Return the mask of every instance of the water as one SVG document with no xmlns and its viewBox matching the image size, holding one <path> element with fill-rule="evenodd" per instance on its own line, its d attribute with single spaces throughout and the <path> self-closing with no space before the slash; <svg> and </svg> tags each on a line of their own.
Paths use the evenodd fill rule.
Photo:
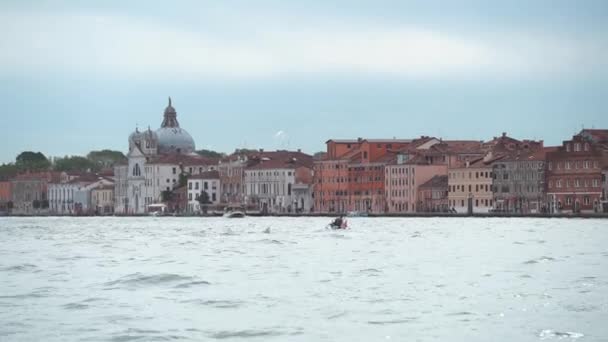
<svg viewBox="0 0 608 342">
<path fill-rule="evenodd" d="M 546 219 L 368 218 L 350 219 L 351 231 L 326 231 L 327 218 L 248 218 L 244 219 L 154 218 L 0 218 L 0 341 L 164 341 L 168 340 L 285 341 L 608 341 L 608 220 Z"/>
</svg>

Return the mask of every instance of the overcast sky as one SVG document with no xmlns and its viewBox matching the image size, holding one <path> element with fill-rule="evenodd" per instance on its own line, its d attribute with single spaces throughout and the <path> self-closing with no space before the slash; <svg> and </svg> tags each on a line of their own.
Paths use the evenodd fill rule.
<svg viewBox="0 0 608 342">
<path fill-rule="evenodd" d="M 181 126 L 193 136 L 198 147 L 228 152 L 238 148 L 300 148 L 311 153 L 324 149 L 324 142 L 330 138 L 409 138 L 425 134 L 452 139 L 490 139 L 504 131 L 516 138 L 544 139 L 547 144 L 558 144 L 583 127 L 608 128 L 608 2 L 604 1 L 337 1 L 322 0 L 294 1 L 180 1 L 173 3 L 147 1 L 1 1 L 0 6 L 0 88 L 2 135 L 0 162 L 12 161 L 21 150 L 41 151 L 49 156 L 84 154 L 93 149 L 109 148 L 126 151 L 128 135 L 137 127 L 158 129 L 168 96 L 172 97 Z"/>
</svg>

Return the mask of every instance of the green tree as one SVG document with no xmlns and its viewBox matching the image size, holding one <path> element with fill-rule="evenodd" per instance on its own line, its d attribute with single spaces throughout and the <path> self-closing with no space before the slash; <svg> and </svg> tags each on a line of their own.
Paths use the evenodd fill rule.
<svg viewBox="0 0 608 342">
<path fill-rule="evenodd" d="M 200 206 L 205 214 L 207 213 L 208 205 L 211 203 L 210 200 L 209 196 L 207 192 L 203 190 L 199 196 L 198 199 Z"/>
<path fill-rule="evenodd" d="M 183 172 L 179 174 L 178 185 L 179 188 L 183 187 L 187 185 L 188 175 L 188 174 Z"/>
<path fill-rule="evenodd" d="M 14 177 L 18 174 L 19 170 L 15 164 L 10 163 L 8 164 L 4 164 L 0 165 L 0 180 L 6 180 L 10 179 Z"/>
<path fill-rule="evenodd" d="M 161 192 L 161 201 L 164 203 L 170 202 L 173 198 L 173 192 L 170 190 L 165 190 Z"/>
<path fill-rule="evenodd" d="M 67 156 L 60 159 L 55 160 L 54 170 L 59 171 L 80 171 L 84 172 L 89 171 L 98 171 L 99 166 L 95 164 L 88 159 L 84 157 L 78 156 Z"/>
<path fill-rule="evenodd" d="M 117 164 L 124 163 L 128 160 L 122 152 L 105 149 L 98 151 L 92 151 L 87 154 L 87 159 L 96 165 L 99 169 L 106 168 L 110 168 Z"/>
<path fill-rule="evenodd" d="M 29 171 L 33 172 L 38 171 L 44 171 L 49 170 L 51 164 L 44 154 L 40 152 L 24 151 L 17 156 L 15 165 L 20 172 Z"/>
<path fill-rule="evenodd" d="M 225 157 L 226 155 L 223 153 L 218 152 L 210 150 L 202 149 L 200 150 L 194 151 L 201 156 L 210 158 L 217 159 Z"/>
</svg>

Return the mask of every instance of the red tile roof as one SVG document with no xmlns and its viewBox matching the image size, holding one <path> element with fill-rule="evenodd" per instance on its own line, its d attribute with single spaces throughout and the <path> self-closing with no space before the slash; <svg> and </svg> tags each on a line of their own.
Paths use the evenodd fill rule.
<svg viewBox="0 0 608 342">
<path fill-rule="evenodd" d="M 219 179 L 219 172 L 215 170 L 211 170 L 213 171 L 207 171 L 200 174 L 194 175 L 189 176 L 188 179 Z"/>
<path fill-rule="evenodd" d="M 248 164 L 248 169 L 264 169 L 287 168 L 295 168 L 303 166 L 312 168 L 313 162 L 313 157 L 302 152 L 284 151 L 273 151 L 271 152 L 264 152 L 250 158 Z"/>
<path fill-rule="evenodd" d="M 182 165 L 186 166 L 203 165 L 214 165 L 218 164 L 218 159 L 209 158 L 196 155 L 167 154 L 163 155 L 160 155 L 153 158 L 147 163 L 152 164 L 157 164 Z"/>
<path fill-rule="evenodd" d="M 419 186 L 419 189 L 422 189 L 443 188 L 447 189 L 448 185 L 448 176 L 446 175 L 436 175 L 426 182 Z"/>
</svg>

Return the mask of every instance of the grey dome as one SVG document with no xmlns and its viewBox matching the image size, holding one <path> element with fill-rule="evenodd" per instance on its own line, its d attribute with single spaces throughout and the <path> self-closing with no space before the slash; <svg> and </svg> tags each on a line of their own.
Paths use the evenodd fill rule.
<svg viewBox="0 0 608 342">
<path fill-rule="evenodd" d="M 156 131 L 156 133 L 158 140 L 158 152 L 162 154 L 172 153 L 189 154 L 195 152 L 195 144 L 193 139 L 187 131 L 179 127 L 162 127 Z"/>
<path fill-rule="evenodd" d="M 158 144 L 158 153 L 163 154 L 171 153 L 188 154 L 195 152 L 195 144 L 193 139 L 189 133 L 180 127 L 177 118 L 177 113 L 172 104 L 171 98 L 169 97 L 167 106 L 164 112 L 164 118 L 160 128 L 156 132 Z"/>
</svg>

